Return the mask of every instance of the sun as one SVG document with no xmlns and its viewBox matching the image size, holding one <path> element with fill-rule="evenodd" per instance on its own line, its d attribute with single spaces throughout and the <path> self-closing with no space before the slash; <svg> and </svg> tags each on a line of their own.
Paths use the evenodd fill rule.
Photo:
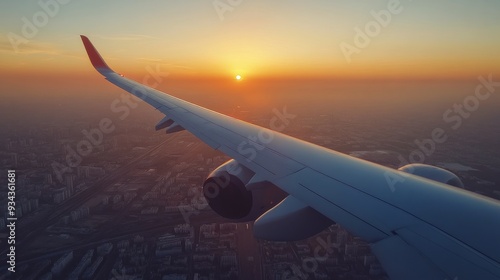
<svg viewBox="0 0 500 280">
<path fill-rule="evenodd" d="M 237 80 L 241 80 L 242 78 L 242 76 L 240 75 L 236 75 L 235 78 Z"/>
</svg>

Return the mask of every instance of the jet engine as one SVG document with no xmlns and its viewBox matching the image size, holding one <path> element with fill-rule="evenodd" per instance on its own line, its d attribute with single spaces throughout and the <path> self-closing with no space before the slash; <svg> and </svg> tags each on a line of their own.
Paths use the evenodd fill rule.
<svg viewBox="0 0 500 280">
<path fill-rule="evenodd" d="M 204 182 L 203 191 L 205 197 L 210 207 L 218 214 L 223 217 L 239 222 L 244 222 L 253 221 L 270 209 L 282 201 L 287 195 L 286 193 L 271 183 L 254 179 L 254 172 L 234 160 L 230 160 L 220 166 L 211 173 Z"/>
<path fill-rule="evenodd" d="M 434 166 L 422 164 L 410 164 L 397 169 L 400 171 L 415 175 L 429 179 L 460 188 L 464 188 L 464 184 L 457 175 L 445 169 Z"/>
</svg>

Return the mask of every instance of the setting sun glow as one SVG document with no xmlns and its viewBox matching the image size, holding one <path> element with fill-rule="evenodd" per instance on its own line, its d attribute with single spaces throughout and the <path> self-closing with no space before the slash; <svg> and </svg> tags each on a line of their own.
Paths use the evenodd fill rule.
<svg viewBox="0 0 500 280">
<path fill-rule="evenodd" d="M 474 80 L 485 73 L 500 77 L 499 36 L 490 36 L 500 29 L 500 1 L 485 0 L 471 1 L 442 0 L 406 5 L 402 1 L 398 7 L 405 10 L 385 26 L 389 18 L 380 19 L 390 1 L 298 1 L 291 6 L 285 1 L 249 1 L 248 5 L 228 8 L 222 12 L 201 1 L 143 1 L 126 1 L 118 10 L 114 1 L 104 3 L 92 1 L 60 6 L 56 16 L 49 15 L 34 1 L 0 1 L 0 71 L 1 97 L 19 95 L 21 88 L 29 92 L 38 92 L 42 88 L 51 92 L 54 87 L 61 88 L 61 79 L 67 88 L 59 90 L 64 93 L 73 88 L 75 82 L 89 81 L 84 77 L 93 77 L 92 84 L 107 87 L 93 70 L 79 39 L 80 34 L 88 36 L 112 68 L 139 82 L 154 69 L 154 78 L 158 79 L 158 73 L 169 73 L 168 82 L 160 83 L 166 91 L 174 82 L 184 86 L 203 81 L 222 87 L 222 81 L 232 84 L 259 85 L 265 81 L 324 81 L 336 84 L 340 81 L 441 81 Z M 236 3 L 241 1 L 216 1 L 222 3 Z M 132 13 L 137 20 L 129 21 Z M 80 15 L 93 14 L 92 18 Z"/>
</svg>

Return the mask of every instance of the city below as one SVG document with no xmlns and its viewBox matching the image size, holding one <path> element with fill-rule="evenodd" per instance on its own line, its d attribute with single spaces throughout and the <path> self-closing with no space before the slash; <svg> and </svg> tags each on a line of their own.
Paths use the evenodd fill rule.
<svg viewBox="0 0 500 280">
<path fill-rule="evenodd" d="M 230 159 L 213 150 L 187 132 L 168 135 L 154 131 L 154 121 L 146 117 L 125 120 L 112 134 L 99 135 L 95 133 L 96 122 L 69 122 L 65 124 L 45 124 L 32 127 L 24 123 L 12 124 L 1 141 L 1 165 L 3 170 L 15 169 L 16 179 L 15 279 L 162 279 L 166 280 L 203 279 L 374 279 L 387 279 L 385 272 L 371 252 L 369 245 L 334 223 L 321 233 L 306 240 L 295 242 L 273 242 L 258 240 L 252 234 L 252 223 L 235 223 L 218 216 L 207 204 L 202 194 L 202 185 L 208 173 Z M 412 120 L 403 119 L 398 123 L 363 124 L 351 114 L 336 115 L 314 110 L 304 111 L 289 109 L 299 116 L 290 122 L 284 133 L 342 152 L 395 168 L 401 166 L 401 157 L 415 149 L 411 140 L 422 135 L 422 129 L 410 130 Z M 432 164 L 447 168 L 460 176 L 469 190 L 495 198 L 500 198 L 496 162 L 485 162 L 486 154 L 481 157 L 453 152 L 458 148 L 451 142 L 436 148 L 436 154 L 429 158 Z M 0 214 L 1 248 L 7 248 L 9 212 L 5 206 Z M 248 116 L 248 112 L 240 108 L 236 115 L 251 122 L 265 126 L 269 122 L 268 114 L 258 118 Z M 2 205 L 8 205 L 7 188 L 1 195 Z M 2 250 L 2 270 L 7 260 L 8 249 Z M 4 273 L 0 278 L 10 277 Z"/>
</svg>

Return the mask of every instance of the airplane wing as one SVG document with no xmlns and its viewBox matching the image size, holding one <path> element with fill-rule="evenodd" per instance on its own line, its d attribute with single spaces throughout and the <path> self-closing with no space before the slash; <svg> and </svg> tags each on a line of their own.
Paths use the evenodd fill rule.
<svg viewBox="0 0 500 280">
<path fill-rule="evenodd" d="M 498 201 L 419 176 L 408 174 L 340 153 L 206 109 L 128 79 L 113 71 L 105 62 L 87 37 L 81 36 L 91 63 L 108 81 L 146 102 L 164 114 L 165 118 L 157 125 L 157 129 L 166 128 L 167 134 L 186 129 L 212 148 L 220 151 L 232 158 L 252 174 L 250 182 L 266 181 L 286 192 L 289 196 L 255 221 L 254 234 L 261 237 L 277 235 L 286 238 L 286 234 L 274 225 L 279 225 L 300 231 L 301 224 L 317 213 L 339 224 L 355 235 L 367 241 L 391 279 L 500 279 L 500 205 Z"/>
</svg>

